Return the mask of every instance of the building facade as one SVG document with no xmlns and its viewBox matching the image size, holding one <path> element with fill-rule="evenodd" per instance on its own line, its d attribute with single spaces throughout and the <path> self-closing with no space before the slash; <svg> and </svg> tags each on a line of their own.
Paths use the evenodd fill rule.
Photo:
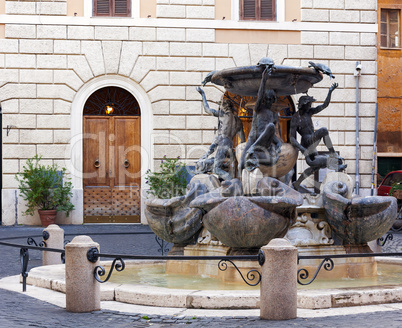
<svg viewBox="0 0 402 328">
<path fill-rule="evenodd" d="M 163 157 L 179 157 L 191 166 L 205 151 L 213 140 L 217 121 L 203 111 L 200 95 L 195 90 L 209 71 L 254 64 L 267 55 L 278 65 L 308 66 L 308 60 L 329 65 L 337 79 L 331 81 L 327 76 L 308 92 L 322 103 L 333 81 L 339 84 L 327 109 L 314 117 L 315 128 L 328 127 L 335 147 L 348 164 L 347 173 L 354 177 L 356 172 L 356 99 L 359 94 L 359 136 L 358 159 L 360 194 L 370 194 L 375 106 L 377 99 L 377 1 L 371 0 L 138 0 L 91 0 L 19 1 L 0 0 L 0 100 L 2 111 L 2 224 L 39 224 L 39 218 L 22 215 L 24 204 L 19 198 L 15 176 L 27 159 L 39 153 L 44 163 L 55 163 L 68 169 L 73 182 L 75 211 L 68 217 L 58 216 L 58 224 L 81 224 L 84 217 L 96 217 L 102 207 L 103 215 L 115 218 L 129 216 L 147 223 L 142 213 L 146 186 L 146 170 L 157 168 Z M 223 88 L 207 84 L 204 89 L 211 106 L 217 107 Z M 357 91 L 355 74 L 356 62 L 361 62 L 362 68 Z M 107 105 L 120 113 L 109 117 L 104 111 Z M 299 174 L 307 167 L 301 156 L 297 166 Z M 299 94 L 291 99 L 296 105 Z M 318 150 L 326 150 L 322 144 Z"/>
<path fill-rule="evenodd" d="M 402 166 L 402 96 L 401 88 L 402 80 L 402 49 L 400 36 L 401 34 L 401 21 L 402 1 L 378 0 L 378 20 L 379 24 L 378 41 L 378 173 L 383 177 L 389 172 L 395 170 L 400 170 Z"/>
</svg>

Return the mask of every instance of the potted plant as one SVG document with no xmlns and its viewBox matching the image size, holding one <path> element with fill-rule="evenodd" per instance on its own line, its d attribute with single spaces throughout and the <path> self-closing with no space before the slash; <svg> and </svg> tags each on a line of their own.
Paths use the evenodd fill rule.
<svg viewBox="0 0 402 328">
<path fill-rule="evenodd" d="M 38 210 L 41 221 L 43 226 L 47 226 L 55 222 L 57 211 L 64 211 L 68 217 L 74 206 L 71 202 L 72 192 L 72 184 L 67 176 L 66 169 L 64 168 L 59 169 L 56 164 L 46 166 L 39 163 L 41 156 L 36 155 L 32 158 L 27 160 L 26 164 L 23 168 L 22 172 L 16 174 L 16 178 L 19 183 L 18 188 L 23 199 L 26 201 L 27 209 L 23 214 L 26 215 L 34 215 L 35 210 Z"/>
<path fill-rule="evenodd" d="M 169 254 L 172 255 L 182 255 L 183 247 L 195 239 L 202 226 L 201 220 L 203 215 L 201 210 L 189 207 L 189 203 L 198 195 L 205 193 L 205 186 L 198 182 L 187 185 L 186 176 L 186 169 L 184 164 L 180 163 L 180 158 L 166 158 L 166 155 L 161 163 L 159 172 L 155 172 L 147 171 L 147 183 L 149 186 L 148 194 L 155 196 L 145 200 L 145 215 L 150 227 L 157 236 L 166 241 L 175 244 Z"/>
<path fill-rule="evenodd" d="M 187 183 L 185 174 L 186 174 L 185 164 L 180 162 L 180 157 L 176 158 L 166 158 L 166 154 L 161 162 L 160 171 L 158 172 L 153 172 L 149 169 L 146 173 L 147 175 L 147 179 L 146 183 L 150 186 L 148 192 L 149 194 L 161 199 L 169 199 L 173 197 L 185 195 L 186 191 Z"/>
</svg>

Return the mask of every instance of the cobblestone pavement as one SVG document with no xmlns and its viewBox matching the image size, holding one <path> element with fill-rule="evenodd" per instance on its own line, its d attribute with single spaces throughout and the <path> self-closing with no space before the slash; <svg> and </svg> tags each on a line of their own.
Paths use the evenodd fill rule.
<svg viewBox="0 0 402 328">
<path fill-rule="evenodd" d="M 325 317 L 307 318 L 300 317 L 294 320 L 282 321 L 264 321 L 256 317 L 238 317 L 234 311 L 234 317 L 195 317 L 151 315 L 144 313 L 123 313 L 111 311 L 101 311 L 81 314 L 70 313 L 59 307 L 22 294 L 0 289 L 0 328 L 7 327 L 100 327 L 124 328 L 129 327 L 176 327 L 180 325 L 189 324 L 193 327 L 255 327 L 365 327 L 372 326 L 395 327 L 402 327 L 402 310 L 387 311 Z M 102 236 L 93 234 L 103 232 L 132 232 L 136 231 L 143 232 L 150 231 L 148 226 L 134 225 L 87 225 L 83 226 L 62 226 L 66 234 L 88 234 L 101 245 L 101 251 L 106 253 L 159 255 L 159 247 L 153 235 L 120 235 L 116 239 L 116 235 Z M 19 249 L 0 245 L 0 278 L 20 273 Z M 0 227 L 0 239 L 9 236 L 41 235 L 42 227 Z M 402 248 L 402 233 L 395 233 L 392 241 L 388 241 L 383 251 L 400 252 Z M 41 265 L 41 253 L 31 251 L 29 268 Z M 12 242 L 25 244 L 27 238 L 21 238 Z M 65 237 L 70 240 L 70 235 Z M 40 236 L 35 240 L 40 241 Z"/>
<path fill-rule="evenodd" d="M 152 327 L 156 328 L 163 327 L 176 327 L 187 324 L 193 327 L 203 327 L 216 328 L 226 327 L 230 328 L 241 327 L 276 327 L 280 328 L 291 327 L 380 327 L 394 328 L 402 326 L 402 311 L 376 312 L 362 314 L 313 318 L 301 318 L 285 321 L 267 321 L 261 320 L 257 317 L 190 317 L 178 316 L 174 317 L 168 316 L 149 315 L 136 313 L 122 313 L 110 311 L 102 311 L 80 314 L 67 312 L 63 308 L 17 293 L 0 290 L 1 299 L 0 306 L 0 327 L 41 327 L 46 328 L 61 327 L 88 328 L 95 327 L 100 328 Z"/>
</svg>

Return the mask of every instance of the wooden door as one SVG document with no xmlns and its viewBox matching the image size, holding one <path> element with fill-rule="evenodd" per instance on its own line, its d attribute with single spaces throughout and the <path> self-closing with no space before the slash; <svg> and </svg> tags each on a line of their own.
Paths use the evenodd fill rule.
<svg viewBox="0 0 402 328">
<path fill-rule="evenodd" d="M 140 188 L 141 174 L 140 131 L 140 116 L 84 116 L 83 173 L 84 201 L 84 223 L 103 222 L 125 222 L 129 223 L 140 222 Z"/>
</svg>

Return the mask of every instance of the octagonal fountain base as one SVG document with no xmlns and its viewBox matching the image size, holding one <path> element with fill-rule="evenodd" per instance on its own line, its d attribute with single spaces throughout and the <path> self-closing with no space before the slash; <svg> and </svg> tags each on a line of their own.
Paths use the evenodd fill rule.
<svg viewBox="0 0 402 328">
<path fill-rule="evenodd" d="M 258 287 L 251 289 L 245 284 L 242 290 L 200 290 L 196 285 L 191 289 L 166 288 L 149 285 L 140 280 L 129 284 L 125 283 L 108 282 L 101 285 L 101 301 L 116 301 L 139 305 L 167 307 L 211 309 L 246 309 L 259 308 L 259 296 L 260 292 Z M 306 289 L 302 287 L 298 289 L 298 308 L 311 309 L 321 309 L 339 307 L 402 302 L 402 283 L 399 278 L 399 283 L 385 282 L 383 286 L 375 285 L 361 287 L 314 289 L 314 285 L 318 287 L 320 283 L 316 281 Z M 65 293 L 65 265 L 50 265 L 31 269 L 27 280 L 28 284 Z M 115 281 L 121 280 L 123 274 L 130 275 L 128 271 L 132 268 L 146 271 L 151 267 L 158 265 L 164 266 L 164 261 L 127 261 L 125 270 L 112 276 Z M 380 258 L 381 264 L 387 263 L 396 270 L 400 270 L 402 263 L 401 259 L 385 258 Z M 329 286 L 335 286 L 339 282 L 331 283 L 325 280 L 324 285 Z M 112 263 L 101 263 L 106 266 Z"/>
</svg>

